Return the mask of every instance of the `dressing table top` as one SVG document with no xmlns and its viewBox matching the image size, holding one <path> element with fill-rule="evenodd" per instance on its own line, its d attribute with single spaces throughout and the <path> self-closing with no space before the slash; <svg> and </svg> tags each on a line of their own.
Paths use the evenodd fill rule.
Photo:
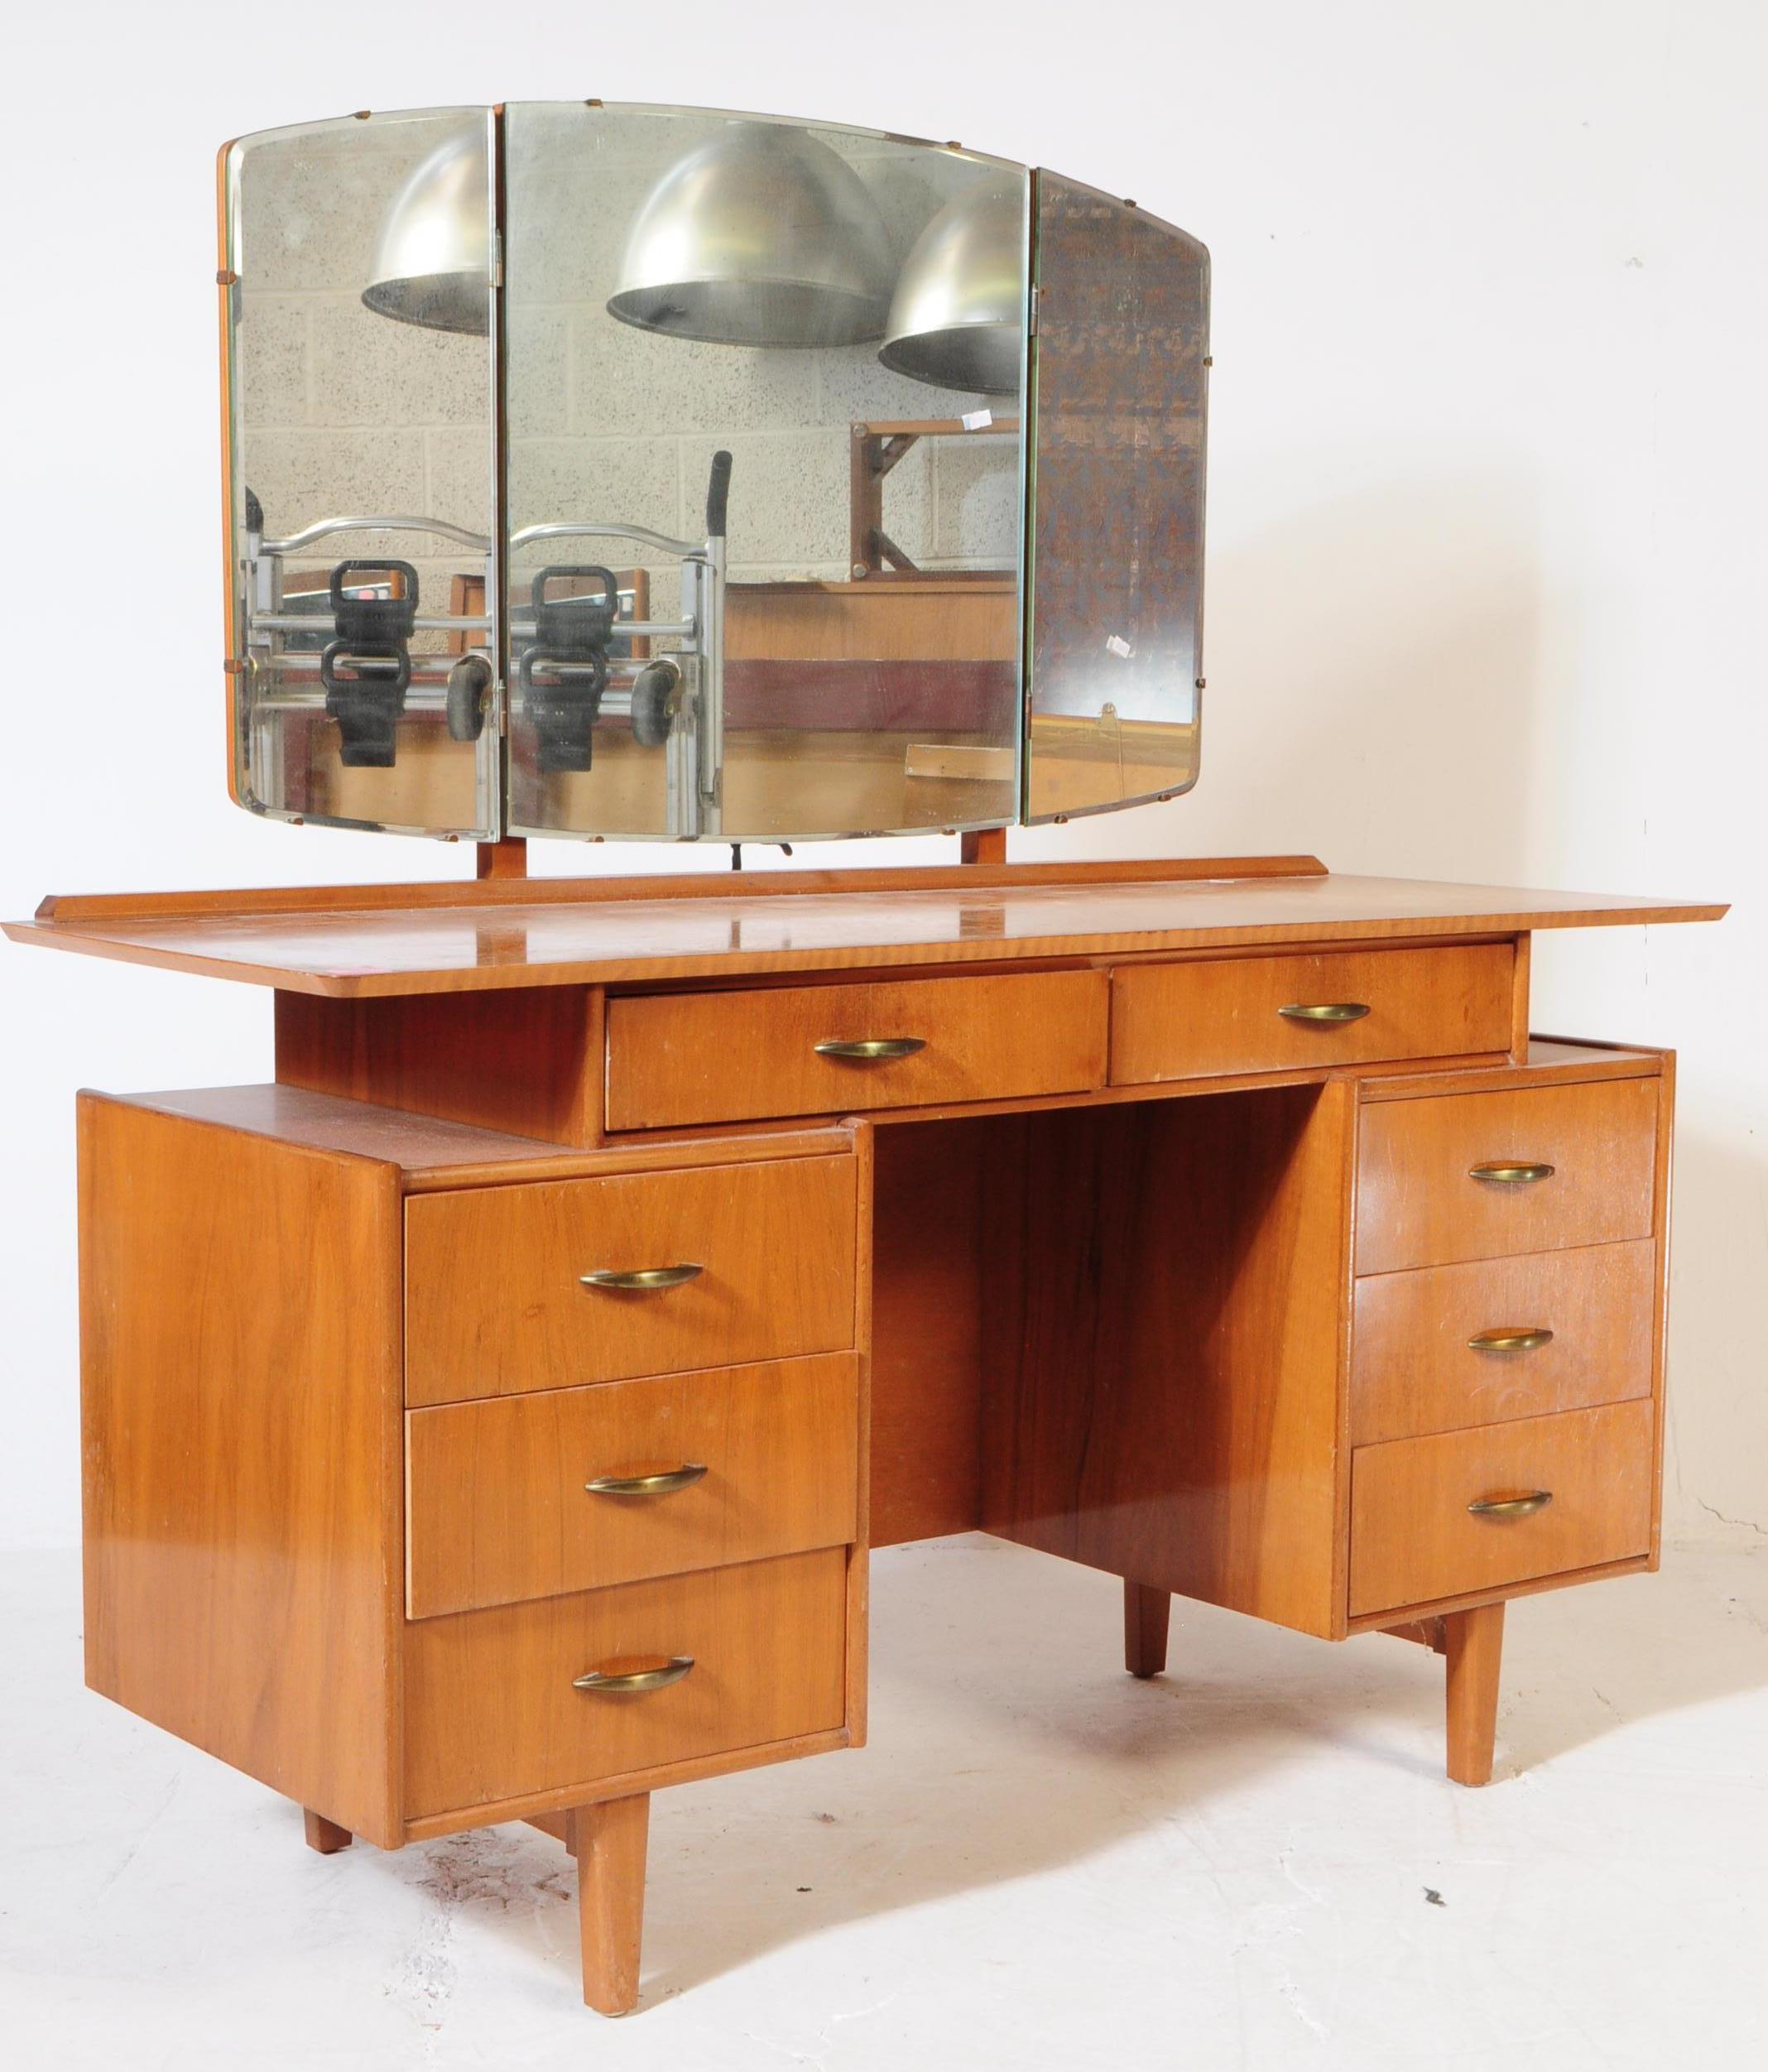
<svg viewBox="0 0 1768 2072">
<path fill-rule="evenodd" d="M 47 898 L 33 920 L 5 925 L 13 940 L 303 993 L 346 998 L 565 984 L 628 983 L 860 968 L 989 964 L 1052 957 L 1080 958 L 1508 934 L 1540 929 L 1718 920 L 1723 903 L 1332 874 L 1312 858 L 1294 857 L 1163 863 L 978 867 L 611 880 L 489 880 L 483 882 Z"/>
</svg>

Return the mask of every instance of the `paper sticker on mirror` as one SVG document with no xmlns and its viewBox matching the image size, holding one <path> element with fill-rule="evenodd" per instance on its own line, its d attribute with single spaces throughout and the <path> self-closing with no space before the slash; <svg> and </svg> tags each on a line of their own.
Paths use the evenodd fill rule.
<svg viewBox="0 0 1768 2072">
<path fill-rule="evenodd" d="M 963 428 L 967 432 L 984 430 L 994 422 L 992 411 L 985 407 L 963 415 L 959 420 Z"/>
<path fill-rule="evenodd" d="M 1107 636 L 1105 643 L 1107 650 L 1118 658 L 1127 660 L 1133 658 L 1134 650 L 1132 645 L 1120 636 L 1114 633 Z"/>
</svg>

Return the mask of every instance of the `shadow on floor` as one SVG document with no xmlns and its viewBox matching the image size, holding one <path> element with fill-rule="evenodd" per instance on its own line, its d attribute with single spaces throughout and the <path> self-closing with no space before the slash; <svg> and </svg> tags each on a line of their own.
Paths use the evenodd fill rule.
<svg viewBox="0 0 1768 2072">
<path fill-rule="evenodd" d="M 1442 1775 L 1442 1663 L 1425 1649 L 1375 1634 L 1335 1647 L 1182 1601 L 1175 1606 L 1170 1674 L 1143 1684 L 1123 1675 L 1115 1580 L 975 1537 L 890 1551 L 874 1564 L 871 1743 L 863 1752 L 774 1767 L 660 1794 L 654 1799 L 643 1999 L 677 1994 L 798 1940 L 963 1892 L 1041 1877 L 1155 1835 L 1179 1867 L 1236 1856 L 1266 1865 L 1282 1848 L 1269 1801 L 1285 1799 L 1285 1773 L 1307 1765 L 1309 1818 L 1361 1837 L 1372 1813 L 1400 1815 L 1419 1792 L 1459 1793 Z M 1747 1571 L 1753 1598 L 1716 1585 L 1697 1629 L 1682 1594 L 1656 1593 L 1650 1576 L 1519 1602 L 1510 1613 L 1497 1775 L 1491 1792 L 1655 1718 L 1768 1685 L 1768 1560 Z M 550 1969 L 576 1965 L 574 1870 L 558 1844 L 527 1827 L 500 1827 L 367 1858 L 363 1869 L 419 1886 L 438 1906 L 464 1908 L 526 1940 L 537 1909 Z"/>
</svg>

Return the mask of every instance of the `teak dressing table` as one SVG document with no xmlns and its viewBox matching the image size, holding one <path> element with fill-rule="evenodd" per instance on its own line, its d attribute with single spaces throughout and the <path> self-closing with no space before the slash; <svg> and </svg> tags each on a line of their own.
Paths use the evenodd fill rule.
<svg viewBox="0 0 1768 2072">
<path fill-rule="evenodd" d="M 475 883 L 50 899 L 17 940 L 271 988 L 275 1084 L 79 1100 L 86 1670 L 91 1686 L 298 1802 L 315 1849 L 402 1844 L 519 1818 L 559 1835 L 579 1863 L 584 1997 L 610 2014 L 636 2004 L 649 1795 L 660 1786 L 864 1742 L 870 1550 L 978 1528 L 1122 1577 L 1128 1671 L 1158 1675 L 1175 1593 L 1332 1639 L 1397 1632 L 1444 1656 L 1449 1776 L 1489 1778 L 1506 1602 L 1656 1565 L 1673 1060 L 1663 1050 L 1529 1037 L 1529 945 L 1537 930 L 1717 918 L 1720 906 L 1332 876 L 1310 858 L 1010 866 L 1004 829 L 1178 797 L 1199 769 L 1208 256 L 1147 209 L 1045 171 L 876 131 L 589 100 L 356 116 L 238 139 L 219 161 L 228 785 L 255 815 L 478 844 Z M 886 832 L 959 836 L 954 867 L 641 879 L 528 879 L 528 836 L 766 843 Z"/>
<path fill-rule="evenodd" d="M 1329 876 L 1309 858 L 591 882 L 54 900 L 16 938 L 275 988 L 276 1084 L 80 1101 L 88 1680 L 303 1805 L 314 1847 L 401 1843 L 519 1817 L 558 1833 L 579 1862 L 585 1998 L 610 2013 L 636 2002 L 648 1793 L 662 1786 L 864 1741 L 868 1550 L 976 1527 L 1123 1576 L 1127 1668 L 1158 1674 L 1175 1592 L 1326 1637 L 1405 1632 L 1446 1656 L 1449 1774 L 1469 1785 L 1490 1777 L 1505 1601 L 1657 1565 L 1672 1058 L 1662 1050 L 1527 1038 L 1529 941 L 1536 929 L 1717 918 L 1722 907 Z"/>
</svg>

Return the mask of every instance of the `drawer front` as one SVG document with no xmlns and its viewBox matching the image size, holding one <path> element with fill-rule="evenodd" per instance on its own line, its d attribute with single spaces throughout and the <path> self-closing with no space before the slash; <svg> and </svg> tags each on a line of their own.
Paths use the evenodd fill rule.
<svg viewBox="0 0 1768 2072">
<path fill-rule="evenodd" d="M 638 1771 L 837 1728 L 844 1723 L 846 1553 L 838 1549 L 419 1623 L 406 1628 L 406 1807 L 411 1819 L 600 1781 Z M 578 1690 L 574 1680 L 595 1671 L 614 1674 L 689 1656 L 694 1666 L 664 1688 L 619 1694 Z"/>
<path fill-rule="evenodd" d="M 408 1615 L 419 1618 L 840 1545 L 855 1539 L 858 1498 L 858 1358 L 848 1353 L 807 1358 L 416 1410 L 407 1416 Z M 658 1476 L 661 1486 L 631 1487 Z"/>
<path fill-rule="evenodd" d="M 713 1358 L 728 1365 L 854 1347 L 857 1161 L 832 1156 L 450 1192 L 412 1197 L 406 1208 L 406 1402 L 415 1406 L 702 1368 Z M 584 1284 L 584 1275 L 686 1267 L 700 1270 L 678 1285 L 632 1289 Z"/>
<path fill-rule="evenodd" d="M 1352 1373 L 1352 1440 L 1358 1445 L 1623 1401 L 1650 1394 L 1654 1373 L 1655 1244 L 1643 1240 L 1366 1276 L 1356 1283 Z"/>
<path fill-rule="evenodd" d="M 1370 1103 L 1361 1114 L 1357 1209 L 1357 1271 L 1360 1274 L 1641 1238 L 1652 1233 L 1660 1080 L 1655 1078 Z M 1498 1177 L 1475 1177 L 1474 1168 L 1496 1169 Z"/>
<path fill-rule="evenodd" d="M 1511 944 L 1238 959 L 1121 967 L 1112 973 L 1111 1079 L 1118 1084 L 1385 1060 L 1508 1053 L 1512 1039 L 1515 959 Z M 1301 1007 L 1343 1008 L 1348 1018 L 1314 1018 L 1284 1012 Z"/>
<path fill-rule="evenodd" d="M 608 1127 L 633 1129 L 1037 1095 L 1097 1088 L 1105 1079 L 1108 984 L 1103 972 L 1075 971 L 617 998 L 608 1005 Z M 818 1046 L 870 1043 L 917 1047 L 896 1055 L 844 1057 Z"/>
<path fill-rule="evenodd" d="M 1655 1464 L 1655 1406 L 1646 1400 L 1357 1449 L 1353 1455 L 1349 1610 L 1352 1617 L 1417 1604 L 1647 1554 L 1651 1544 Z M 1551 1494 L 1546 1507 L 1519 1516 L 1475 1512 L 1469 1505 L 1542 1493 Z"/>
</svg>

